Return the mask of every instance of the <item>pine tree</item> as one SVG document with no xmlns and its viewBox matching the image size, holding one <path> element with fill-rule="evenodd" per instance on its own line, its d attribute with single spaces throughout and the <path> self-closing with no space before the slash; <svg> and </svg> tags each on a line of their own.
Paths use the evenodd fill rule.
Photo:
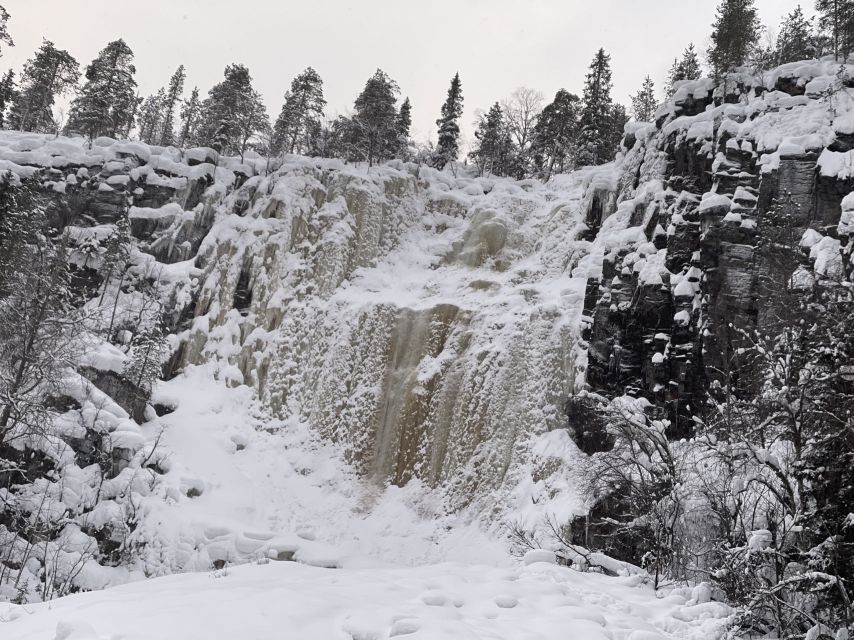
<svg viewBox="0 0 854 640">
<path fill-rule="evenodd" d="M 186 75 L 184 66 L 180 65 L 171 78 L 166 89 L 161 106 L 161 117 L 162 121 L 160 138 L 159 143 L 162 147 L 175 144 L 175 112 L 176 106 L 181 100 L 184 90 L 184 86 Z"/>
<path fill-rule="evenodd" d="M 463 112 L 463 98 L 459 73 L 456 73 L 451 81 L 446 100 L 441 109 L 441 116 L 436 122 L 438 129 L 438 141 L 434 165 L 438 169 L 444 168 L 447 164 L 456 160 L 459 154 L 459 142 L 460 130 L 458 122 Z"/>
<path fill-rule="evenodd" d="M 165 89 L 160 88 L 156 94 L 147 97 L 142 103 L 138 117 L 139 139 L 146 144 L 155 144 L 160 134 L 162 127 L 162 107 L 165 96 Z"/>
<path fill-rule="evenodd" d="M 15 45 L 8 31 L 8 21 L 10 16 L 6 9 L 0 4 L 0 43 L 1 43 L 11 47 Z M 0 55 L 2 55 L 1 50 Z"/>
<path fill-rule="evenodd" d="M 673 95 L 674 91 L 673 85 L 678 81 L 687 80 L 695 80 L 701 78 L 701 71 L 698 57 L 695 51 L 693 43 L 690 43 L 683 53 L 681 60 L 674 59 L 668 78 L 668 97 Z"/>
<path fill-rule="evenodd" d="M 711 43 L 707 56 L 717 78 L 736 67 L 745 64 L 758 40 L 761 28 L 757 10 L 754 4 L 755 0 L 723 0 L 718 7 L 711 37 Z"/>
<path fill-rule="evenodd" d="M 251 139 L 270 124 L 259 93 L 252 87 L 252 79 L 247 68 L 239 63 L 226 66 L 224 80 L 213 87 L 201 107 L 198 131 L 199 142 L 206 146 L 210 146 L 219 152 L 231 155 L 243 155 Z"/>
<path fill-rule="evenodd" d="M 397 116 L 395 127 L 397 140 L 397 156 L 404 160 L 410 160 L 410 154 L 409 150 L 410 144 L 410 131 L 412 119 L 411 116 L 411 105 L 410 100 L 407 96 L 403 102 Z"/>
<path fill-rule="evenodd" d="M 183 102 L 180 113 L 182 125 L 178 143 L 181 148 L 194 144 L 196 140 L 197 129 L 201 113 L 201 103 L 199 99 L 199 88 L 194 86 L 189 99 Z"/>
<path fill-rule="evenodd" d="M 290 89 L 285 95 L 285 102 L 274 126 L 273 135 L 272 152 L 277 155 L 284 152 L 306 154 L 314 147 L 313 139 L 318 135 L 326 102 L 323 93 L 323 81 L 317 72 L 309 66 L 292 81 Z"/>
<path fill-rule="evenodd" d="M 9 116 L 9 126 L 17 130 L 43 133 L 54 131 L 55 125 L 52 110 L 56 96 L 63 94 L 75 86 L 80 74 L 78 62 L 66 51 L 57 49 L 51 41 L 44 40 L 34 57 L 26 62 L 21 78 L 20 87 L 14 98 Z"/>
<path fill-rule="evenodd" d="M 538 118 L 534 130 L 532 148 L 533 162 L 540 176 L 547 180 L 554 173 L 562 173 L 571 166 L 574 158 L 580 106 L 581 101 L 579 97 L 560 88 L 552 102 L 543 109 Z"/>
<path fill-rule="evenodd" d="M 10 69 L 6 73 L 0 81 L 0 129 L 5 128 L 7 120 L 7 111 L 10 105 L 13 101 L 17 93 L 14 76 L 14 72 Z"/>
<path fill-rule="evenodd" d="M 831 50 L 836 60 L 844 61 L 850 53 L 854 52 L 854 0 L 816 0 L 815 8 L 819 15 L 819 26 L 828 37 L 831 44 Z"/>
<path fill-rule="evenodd" d="M 137 103 L 136 92 L 137 84 L 133 77 L 136 70 L 133 64 L 133 52 L 124 41 L 120 39 L 109 43 L 88 66 L 85 74 L 86 82 L 79 95 L 72 103 L 66 131 L 82 133 L 92 139 L 99 136 L 108 136 L 116 138 L 126 138 L 132 126 Z"/>
<path fill-rule="evenodd" d="M 383 71 L 378 68 L 374 75 L 368 79 L 364 88 L 355 101 L 352 120 L 354 137 L 354 147 L 360 157 L 368 162 L 370 167 L 376 162 L 393 157 L 397 141 L 396 122 L 397 118 L 396 97 L 399 93 L 399 86 Z"/>
<path fill-rule="evenodd" d="M 601 48 L 592 61 L 585 83 L 578 141 L 579 160 L 580 164 L 602 164 L 610 161 L 613 157 L 614 149 L 612 143 L 614 107 L 610 92 L 612 87 L 610 61 L 610 56 Z"/>
<path fill-rule="evenodd" d="M 631 97 L 633 113 L 636 120 L 640 122 L 651 122 L 658 107 L 659 103 L 655 96 L 654 84 L 650 77 L 646 75 L 641 89 L 637 94 Z"/>
</svg>

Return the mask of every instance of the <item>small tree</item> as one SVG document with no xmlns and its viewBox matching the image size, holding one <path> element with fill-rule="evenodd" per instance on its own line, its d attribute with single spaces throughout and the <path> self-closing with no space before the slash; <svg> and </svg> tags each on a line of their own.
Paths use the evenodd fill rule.
<svg viewBox="0 0 854 640">
<path fill-rule="evenodd" d="M 167 146 L 175 143 L 175 112 L 176 106 L 180 101 L 184 91 L 184 86 L 186 75 L 184 66 L 180 65 L 171 78 L 161 101 L 161 116 L 162 120 L 161 131 L 159 142 L 160 146 Z"/>
<path fill-rule="evenodd" d="M 637 121 L 642 122 L 651 122 L 657 109 L 659 104 L 656 98 L 654 84 L 650 77 L 646 75 L 641 89 L 637 94 L 631 97 L 634 116 Z"/>
<path fill-rule="evenodd" d="M 136 387 L 146 400 L 150 397 L 154 384 L 161 376 L 163 362 L 169 352 L 168 343 L 162 330 L 159 325 L 149 329 L 143 329 L 134 336 L 128 358 L 125 364 L 123 373 L 124 377 Z"/>
<path fill-rule="evenodd" d="M 195 143 L 196 139 L 196 132 L 201 112 L 201 104 L 199 100 L 199 91 L 198 87 L 194 87 L 188 100 L 185 100 L 182 104 L 180 115 L 182 124 L 178 144 L 182 148 Z"/>
<path fill-rule="evenodd" d="M 441 116 L 436 122 L 438 129 L 438 141 L 434 165 L 438 169 L 444 168 L 447 164 L 455 161 L 459 154 L 459 144 L 460 130 L 458 122 L 463 112 L 463 97 L 459 72 L 451 80 L 446 99 L 441 109 Z"/>
<path fill-rule="evenodd" d="M 142 103 L 139 113 L 138 119 L 139 137 L 142 142 L 149 144 L 154 144 L 160 136 L 163 125 L 162 116 L 163 104 L 165 96 L 165 91 L 162 87 L 156 94 L 147 97 Z"/>
<path fill-rule="evenodd" d="M 407 96 L 404 100 L 398 113 L 396 121 L 397 151 L 396 155 L 404 160 L 410 160 L 410 131 L 412 119 L 411 116 L 411 103 Z"/>
<path fill-rule="evenodd" d="M 10 69 L 6 73 L 0 81 L 0 129 L 5 128 L 7 120 L 7 110 L 17 94 L 15 83 L 15 73 Z"/>
<path fill-rule="evenodd" d="M 667 87 L 668 98 L 674 94 L 674 83 L 685 80 L 695 80 L 701 78 L 701 71 L 698 57 L 695 50 L 692 42 L 685 50 L 681 59 L 675 59 L 669 73 Z"/>
</svg>

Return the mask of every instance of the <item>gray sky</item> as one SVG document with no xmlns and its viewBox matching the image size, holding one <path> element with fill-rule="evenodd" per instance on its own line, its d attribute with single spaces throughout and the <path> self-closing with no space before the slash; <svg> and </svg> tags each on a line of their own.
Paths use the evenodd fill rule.
<svg viewBox="0 0 854 640">
<path fill-rule="evenodd" d="M 612 55 L 615 99 L 629 106 L 629 95 L 636 92 L 647 73 L 661 90 L 671 62 L 691 40 L 704 53 L 718 0 L 290 0 L 0 0 L 11 15 L 9 27 L 17 47 L 4 50 L 0 70 L 19 69 L 45 36 L 76 57 L 83 68 L 108 41 L 122 36 L 136 53 L 137 79 L 142 95 L 152 93 L 167 82 L 178 63 L 188 68 L 188 90 L 198 84 L 202 95 L 221 78 L 224 66 L 235 61 L 248 65 L 274 119 L 293 76 L 311 65 L 323 76 L 329 116 L 348 109 L 372 72 L 379 66 L 395 79 L 413 104 L 413 135 L 418 139 L 435 138 L 434 125 L 453 73 L 460 72 L 465 102 L 463 133 L 469 139 L 476 109 L 485 109 L 523 85 L 542 91 L 548 101 L 560 87 L 580 95 L 588 65 L 599 46 Z M 798 0 L 756 0 L 762 20 L 776 32 L 781 17 L 797 5 Z"/>
</svg>

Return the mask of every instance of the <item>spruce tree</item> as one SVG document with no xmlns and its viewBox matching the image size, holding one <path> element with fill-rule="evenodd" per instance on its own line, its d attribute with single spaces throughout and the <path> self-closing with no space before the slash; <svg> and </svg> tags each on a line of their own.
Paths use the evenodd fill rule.
<svg viewBox="0 0 854 640">
<path fill-rule="evenodd" d="M 812 21 L 805 18 L 801 6 L 799 5 L 784 18 L 781 24 L 776 45 L 776 64 L 783 64 L 813 58 L 817 54 L 813 35 L 814 31 Z"/>
<path fill-rule="evenodd" d="M 638 122 L 651 122 L 658 107 L 659 103 L 655 95 L 654 83 L 649 76 L 646 76 L 643 83 L 642 87 L 638 93 L 631 97 L 632 103 L 633 115 Z"/>
<path fill-rule="evenodd" d="M 161 109 L 161 116 L 162 122 L 159 143 L 162 147 L 175 144 L 175 110 L 183 95 L 186 76 L 184 65 L 180 65 L 171 78 L 166 89 L 162 100 Z"/>
<path fill-rule="evenodd" d="M 201 107 L 198 132 L 199 142 L 206 146 L 210 146 L 219 152 L 231 155 L 243 155 L 251 139 L 260 133 L 269 123 L 260 95 L 252 86 L 252 79 L 248 69 L 240 64 L 227 65 L 224 74 L 224 80 L 213 87 Z"/>
<path fill-rule="evenodd" d="M 611 110 L 608 133 L 609 155 L 612 160 L 620 147 L 624 134 L 625 126 L 630 119 L 625 106 L 619 103 L 614 103 Z"/>
<path fill-rule="evenodd" d="M 404 160 L 409 160 L 410 132 L 412 118 L 411 117 L 411 105 L 410 100 L 407 96 L 404 100 L 398 113 L 395 126 L 397 139 L 397 156 Z"/>
<path fill-rule="evenodd" d="M 400 91 L 398 86 L 382 69 L 378 69 L 368 80 L 363 90 L 357 98 L 354 105 L 354 114 L 351 120 L 354 147 L 360 157 L 371 165 L 393 156 L 397 140 L 397 131 L 396 122 L 397 118 L 396 97 Z"/>
<path fill-rule="evenodd" d="M 850 53 L 854 52 L 854 0 L 816 0 L 815 8 L 819 15 L 819 27 L 827 36 L 831 44 L 830 48 L 836 60 L 844 61 Z"/>
<path fill-rule="evenodd" d="M 532 151 L 534 165 L 541 177 L 547 180 L 554 173 L 561 173 L 570 168 L 574 159 L 581 99 L 579 97 L 560 88 L 552 102 L 544 108 L 538 118 L 534 129 Z"/>
<path fill-rule="evenodd" d="M 456 73 L 451 81 L 446 100 L 441 109 L 441 116 L 436 122 L 438 129 L 438 142 L 434 162 L 434 166 L 439 169 L 456 160 L 459 154 L 459 144 L 460 130 L 458 122 L 463 112 L 463 98 L 459 73 Z"/>
<path fill-rule="evenodd" d="M 137 84 L 133 77 L 136 70 L 133 64 L 133 52 L 123 40 L 119 39 L 108 44 L 88 66 L 85 74 L 86 82 L 77 98 L 72 103 L 66 131 L 82 133 L 92 139 L 99 136 L 108 136 L 116 138 L 126 138 L 132 126 L 137 103 L 136 92 Z"/>
<path fill-rule="evenodd" d="M 746 63 L 759 37 L 761 26 L 754 0 L 723 0 L 718 7 L 711 37 L 711 43 L 707 56 L 716 76 L 719 77 L 731 70 Z"/>
<path fill-rule="evenodd" d="M 51 41 L 44 40 L 34 57 L 26 61 L 21 78 L 20 87 L 14 98 L 9 116 L 9 126 L 14 129 L 41 133 L 54 131 L 55 125 L 52 109 L 57 95 L 61 95 L 73 88 L 80 75 L 78 62 L 66 51 L 57 49 Z"/>
<path fill-rule="evenodd" d="M 698 57 L 695 51 L 693 43 L 690 43 L 683 53 L 681 60 L 674 59 L 668 78 L 668 97 L 673 95 L 674 91 L 673 85 L 678 81 L 689 80 L 695 80 L 701 78 L 701 71 Z"/>
<path fill-rule="evenodd" d="M 201 112 L 201 103 L 199 99 L 199 91 L 198 87 L 194 87 L 189 98 L 183 102 L 180 113 L 181 119 L 181 131 L 178 142 L 179 146 L 183 148 L 189 145 L 195 144 L 196 138 L 196 134 Z"/>
<path fill-rule="evenodd" d="M 317 72 L 309 66 L 292 81 L 290 89 L 285 95 L 285 102 L 274 126 L 272 147 L 271 151 L 275 154 L 286 153 L 308 154 L 314 146 L 314 139 L 319 132 L 326 102 L 323 93 L 323 81 Z"/>
<path fill-rule="evenodd" d="M 502 109 L 500 104 L 496 102 L 485 115 L 480 116 L 475 134 L 476 145 L 469 155 L 478 166 L 480 175 L 486 175 L 491 174 L 502 175 L 504 171 L 505 150 L 507 133 Z"/>
<path fill-rule="evenodd" d="M 0 129 L 5 128 L 7 120 L 6 116 L 9 106 L 12 102 L 17 92 L 15 84 L 14 73 L 10 68 L 0 81 Z"/>
<path fill-rule="evenodd" d="M 610 56 L 601 48 L 592 61 L 585 83 L 578 141 L 579 163 L 584 164 L 603 164 L 613 159 L 614 148 L 612 147 L 614 106 L 611 96 L 612 76 L 610 65 Z"/>
</svg>

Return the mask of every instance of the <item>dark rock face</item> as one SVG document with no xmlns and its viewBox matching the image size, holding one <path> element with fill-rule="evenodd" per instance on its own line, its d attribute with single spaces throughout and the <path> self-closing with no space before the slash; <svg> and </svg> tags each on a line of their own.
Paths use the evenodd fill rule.
<svg viewBox="0 0 854 640">
<path fill-rule="evenodd" d="M 648 217 L 642 214 L 635 197 L 627 226 L 642 229 L 643 237 L 657 249 L 666 249 L 654 262 L 662 267 L 654 278 L 642 277 L 635 267 L 641 259 L 652 265 L 649 245 L 632 244 L 604 255 L 601 277 L 588 282 L 584 313 L 590 320 L 584 336 L 588 344 L 587 380 L 592 390 L 609 397 L 627 394 L 646 398 L 653 404 L 648 411 L 670 420 L 670 437 L 678 438 L 691 436 L 695 417 L 702 414 L 708 389 L 734 361 L 738 331 L 753 327 L 761 312 L 758 291 L 758 275 L 767 267 L 757 249 L 758 225 L 772 206 L 788 215 L 800 232 L 810 227 L 834 237 L 841 213 L 841 199 L 854 190 L 854 178 L 827 177 L 820 172 L 817 161 L 823 149 L 780 151 L 778 162 L 764 167 L 754 141 L 738 135 L 746 116 L 738 104 L 743 88 L 725 98 L 697 95 L 676 102 L 671 113 L 656 123 L 656 134 L 634 143 L 623 166 L 636 167 L 629 154 L 660 152 L 665 156 L 662 192 Z M 596 192 L 588 214 L 588 226 L 597 231 L 606 215 L 599 204 L 608 198 Z M 779 78 L 776 89 L 794 96 L 805 94 L 795 78 Z M 631 190 L 619 195 L 622 208 L 634 194 Z M 696 124 L 676 122 L 702 113 Z M 829 146 L 848 145 L 844 137 Z"/>
</svg>

